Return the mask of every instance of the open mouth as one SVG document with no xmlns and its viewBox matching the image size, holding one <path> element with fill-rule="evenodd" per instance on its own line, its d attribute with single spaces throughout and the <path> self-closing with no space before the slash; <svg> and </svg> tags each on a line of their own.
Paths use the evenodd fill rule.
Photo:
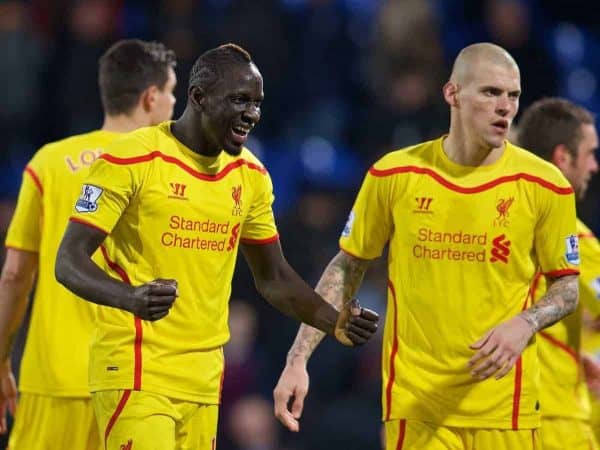
<svg viewBox="0 0 600 450">
<path fill-rule="evenodd" d="M 252 127 L 245 126 L 241 125 L 234 125 L 231 129 L 234 142 L 238 144 L 239 145 L 243 144 L 247 139 L 248 135 L 252 128 Z"/>
<path fill-rule="evenodd" d="M 503 133 L 507 131 L 508 129 L 509 124 L 507 120 L 499 120 L 493 123 L 492 122 L 492 126 L 498 131 Z"/>
</svg>

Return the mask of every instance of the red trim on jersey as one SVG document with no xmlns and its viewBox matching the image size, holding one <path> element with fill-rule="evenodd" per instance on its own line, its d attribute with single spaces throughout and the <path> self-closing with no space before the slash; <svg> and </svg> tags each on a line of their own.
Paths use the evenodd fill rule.
<svg viewBox="0 0 600 450">
<path fill-rule="evenodd" d="M 115 411 L 109 421 L 106 427 L 104 435 L 105 449 L 107 449 L 107 443 L 109 435 L 112 429 L 118 418 L 125 406 L 131 394 L 131 390 L 125 390 L 117 406 Z"/>
<path fill-rule="evenodd" d="M 134 375 L 133 390 L 141 390 L 142 366 L 142 349 L 143 329 L 141 319 L 134 316 L 135 337 L 134 344 Z M 111 260 L 105 247 L 101 244 L 100 248 L 104 258 L 106 261 L 109 267 L 119 275 L 123 282 L 131 285 L 131 282 L 125 270 L 115 262 Z"/>
<path fill-rule="evenodd" d="M 572 357 L 576 364 L 579 364 L 579 355 L 574 349 L 570 347 L 565 343 L 557 339 L 546 332 L 541 331 L 537 333 L 555 346 L 561 349 L 565 352 Z"/>
<path fill-rule="evenodd" d="M 138 391 L 141 390 L 142 370 L 142 347 L 143 331 L 142 322 L 139 317 L 134 317 L 134 324 L 136 332 L 135 336 L 134 349 L 134 390 Z"/>
<path fill-rule="evenodd" d="M 82 224 L 100 231 L 107 235 L 109 234 L 109 232 L 103 229 L 98 226 L 87 221 L 86 220 L 75 217 L 70 217 L 69 220 L 70 221 Z"/>
<path fill-rule="evenodd" d="M 522 358 L 520 355 L 515 366 L 515 378 L 513 400 L 512 425 L 512 430 L 518 430 L 518 420 L 519 416 L 520 400 L 522 380 Z"/>
<path fill-rule="evenodd" d="M 391 291 L 393 302 L 393 312 L 394 316 L 393 327 L 393 342 L 389 362 L 390 372 L 388 382 L 386 388 L 386 422 L 390 419 L 391 412 L 392 392 L 392 388 L 394 383 L 395 373 L 394 360 L 398 350 L 397 316 L 397 300 L 394 286 L 391 280 L 388 280 L 388 287 Z"/>
<path fill-rule="evenodd" d="M 377 177 L 383 177 L 401 173 L 415 173 L 428 175 L 443 186 L 453 191 L 465 194 L 470 194 L 479 193 L 497 186 L 504 183 L 516 181 L 521 179 L 538 184 L 558 194 L 564 195 L 571 194 L 575 191 L 570 187 L 560 187 L 541 178 L 527 173 L 518 173 L 511 175 L 500 177 L 478 186 L 470 187 L 460 186 L 449 181 L 433 170 L 428 168 L 413 166 L 403 166 L 380 170 L 372 167 L 368 170 L 370 174 Z"/>
<path fill-rule="evenodd" d="M 581 239 L 595 238 L 594 234 L 590 232 L 591 233 L 578 233 L 577 236 L 580 240 Z"/>
<path fill-rule="evenodd" d="M 396 450 L 402 450 L 405 437 L 406 427 L 406 419 L 401 419 L 399 425 L 399 434 L 398 441 L 396 446 Z"/>
<path fill-rule="evenodd" d="M 106 249 L 104 245 L 101 245 L 100 248 L 104 258 L 111 269 L 119 275 L 123 282 L 127 283 L 127 284 L 131 285 L 131 282 L 125 270 L 119 265 L 115 262 L 111 260 Z"/>
<path fill-rule="evenodd" d="M 35 171 L 29 166 L 26 166 L 24 170 L 25 173 L 29 174 L 40 192 L 40 195 L 43 195 L 43 186 L 39 177 Z"/>
<path fill-rule="evenodd" d="M 277 234 L 269 238 L 263 239 L 252 239 L 244 238 L 240 239 L 240 242 L 245 244 L 254 245 L 262 245 L 269 244 L 275 242 L 279 240 L 279 234 Z"/>
<path fill-rule="evenodd" d="M 563 276 L 572 275 L 577 275 L 581 272 L 577 269 L 560 269 L 562 270 L 557 270 L 545 273 L 544 274 L 544 275 L 555 278 Z"/>
<path fill-rule="evenodd" d="M 537 272 L 532 282 L 530 289 L 530 295 L 532 302 L 532 304 L 535 299 L 535 296 L 538 288 L 540 280 L 543 274 L 541 272 Z"/>
<path fill-rule="evenodd" d="M 513 399 L 512 424 L 512 430 L 518 430 L 518 421 L 520 409 L 520 399 L 522 384 L 522 356 L 520 355 L 516 362 L 515 369 L 515 377 Z M 530 296 L 533 304 L 533 298 L 531 288 L 526 298 L 521 311 L 524 311 L 527 307 Z"/>
<path fill-rule="evenodd" d="M 228 164 L 219 172 L 215 174 L 208 174 L 202 173 L 192 168 L 182 161 L 172 156 L 166 155 L 159 151 L 155 151 L 141 156 L 126 158 L 121 158 L 105 153 L 100 156 L 100 158 L 112 163 L 120 165 L 125 165 L 141 163 L 150 161 L 156 158 L 160 158 L 164 161 L 178 166 L 196 178 L 207 181 L 217 181 L 223 178 L 230 172 L 235 169 L 245 165 L 250 169 L 256 170 L 263 174 L 267 173 L 266 169 L 263 167 L 243 159 L 239 159 Z"/>
</svg>

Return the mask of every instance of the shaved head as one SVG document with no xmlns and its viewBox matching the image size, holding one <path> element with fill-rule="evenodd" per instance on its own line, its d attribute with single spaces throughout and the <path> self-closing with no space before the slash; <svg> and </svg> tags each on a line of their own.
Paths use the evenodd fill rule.
<svg viewBox="0 0 600 450">
<path fill-rule="evenodd" d="M 518 65 L 510 54 L 500 46 L 489 43 L 477 43 L 465 47 L 458 55 L 454 63 L 450 79 L 453 83 L 464 84 L 468 82 L 476 71 L 476 67 L 483 63 L 487 63 L 504 66 L 510 69 L 514 69 L 518 72 Z"/>
</svg>

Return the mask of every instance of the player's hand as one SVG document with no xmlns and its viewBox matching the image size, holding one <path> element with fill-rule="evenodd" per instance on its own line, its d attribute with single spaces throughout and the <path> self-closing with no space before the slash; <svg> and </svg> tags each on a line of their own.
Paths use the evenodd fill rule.
<svg viewBox="0 0 600 450">
<path fill-rule="evenodd" d="M 11 368 L 10 359 L 8 359 L 0 365 L 0 434 L 4 434 L 8 431 L 6 410 L 14 417 L 16 411 L 17 401 L 17 388 L 14 376 Z"/>
<path fill-rule="evenodd" d="M 506 375 L 512 368 L 527 345 L 533 335 L 533 329 L 525 319 L 519 316 L 510 319 L 495 327 L 485 334 L 480 340 L 469 346 L 473 350 L 477 350 L 476 354 L 468 361 L 468 366 L 471 370 L 471 375 L 480 380 L 486 379 L 493 375 L 497 380 Z"/>
<path fill-rule="evenodd" d="M 595 399 L 600 399 L 600 364 L 591 357 L 587 355 L 582 355 L 582 361 L 587 384 L 588 388 L 592 394 L 597 398 Z"/>
<path fill-rule="evenodd" d="M 135 289 L 130 300 L 129 311 L 138 317 L 144 320 L 155 321 L 165 317 L 168 313 L 178 295 L 177 281 L 170 279 L 155 279 L 155 280 L 137 287 Z"/>
<path fill-rule="evenodd" d="M 287 363 L 274 390 L 274 413 L 277 418 L 285 427 L 294 432 L 298 432 L 300 427 L 299 422 L 302 412 L 305 398 L 308 392 L 309 384 L 309 377 L 306 369 L 306 365 L 299 362 L 293 365 Z M 291 399 L 291 409 L 287 409 Z"/>
<path fill-rule="evenodd" d="M 361 345 L 365 343 L 374 335 L 377 330 L 377 323 L 379 319 L 378 314 L 370 310 L 361 307 L 357 299 L 352 299 L 345 304 L 338 317 L 334 333 L 337 340 L 344 345 L 349 346 Z"/>
</svg>

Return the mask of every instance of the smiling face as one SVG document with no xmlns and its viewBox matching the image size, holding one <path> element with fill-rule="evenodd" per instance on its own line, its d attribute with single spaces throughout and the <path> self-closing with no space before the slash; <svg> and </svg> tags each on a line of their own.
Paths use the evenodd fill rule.
<svg viewBox="0 0 600 450">
<path fill-rule="evenodd" d="M 463 85 L 459 85 L 457 91 L 457 119 L 467 140 L 483 148 L 496 148 L 502 146 L 509 133 L 512 122 L 519 109 L 519 98 L 521 91 L 519 70 L 516 66 L 483 61 L 474 64 L 472 70 Z"/>
<path fill-rule="evenodd" d="M 239 155 L 250 131 L 259 122 L 261 115 L 260 105 L 264 97 L 262 77 L 256 66 L 252 62 L 247 64 L 236 64 L 226 71 L 221 79 L 205 91 L 200 103 L 202 108 L 201 123 L 203 146 L 207 154 L 217 155 L 222 149 L 232 155 Z"/>
</svg>

